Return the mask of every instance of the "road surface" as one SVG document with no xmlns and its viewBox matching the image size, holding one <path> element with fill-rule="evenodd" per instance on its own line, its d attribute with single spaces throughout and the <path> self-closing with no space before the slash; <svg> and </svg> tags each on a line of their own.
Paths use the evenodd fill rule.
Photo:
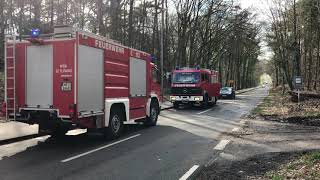
<svg viewBox="0 0 320 180">
<path fill-rule="evenodd" d="M 92 180 L 97 179 L 137 179 L 141 180 L 148 179 L 156 180 L 165 179 L 183 179 L 187 177 L 195 171 L 197 167 L 205 164 L 218 155 L 219 151 L 228 145 L 228 141 L 220 140 L 220 135 L 225 132 L 229 132 L 238 127 L 241 116 L 246 114 L 260 102 L 263 97 L 267 95 L 267 89 L 259 88 L 252 91 L 237 96 L 237 100 L 220 100 L 217 105 L 209 109 L 189 108 L 178 110 L 167 110 L 162 112 L 158 122 L 158 126 L 150 128 L 145 128 L 139 125 L 134 125 L 126 126 L 126 132 L 121 138 L 113 141 L 108 141 L 96 134 L 88 134 L 70 135 L 62 140 L 56 140 L 46 136 L 36 138 L 3 145 L 0 146 L 0 180 L 22 179 L 24 180 L 45 179 L 88 179 Z"/>
</svg>

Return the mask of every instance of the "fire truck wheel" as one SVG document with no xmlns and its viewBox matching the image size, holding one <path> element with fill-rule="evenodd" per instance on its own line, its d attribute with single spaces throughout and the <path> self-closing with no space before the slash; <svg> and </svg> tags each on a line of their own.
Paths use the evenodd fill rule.
<svg viewBox="0 0 320 180">
<path fill-rule="evenodd" d="M 204 108 L 208 108 L 209 102 L 209 98 L 207 94 L 205 94 L 204 97 L 204 99 L 201 105 L 203 109 Z"/>
<path fill-rule="evenodd" d="M 173 105 L 174 109 L 179 109 L 179 103 L 178 102 L 174 102 Z"/>
<path fill-rule="evenodd" d="M 157 101 L 156 100 L 152 100 L 150 107 L 150 116 L 146 118 L 146 120 L 144 124 L 147 126 L 156 126 L 158 118 L 159 112 L 159 105 Z"/>
<path fill-rule="evenodd" d="M 217 97 L 213 97 L 212 101 L 212 105 L 216 105 L 218 98 Z"/>
<path fill-rule="evenodd" d="M 107 138 L 113 139 L 118 138 L 121 134 L 123 129 L 123 125 L 124 113 L 122 112 L 117 108 L 112 108 L 109 119 L 109 125 L 105 130 L 104 134 L 106 137 Z"/>
<path fill-rule="evenodd" d="M 68 131 L 68 129 L 64 127 L 60 126 L 58 127 L 53 130 L 52 129 L 51 136 L 54 138 L 61 138 L 65 137 L 65 136 Z"/>
</svg>

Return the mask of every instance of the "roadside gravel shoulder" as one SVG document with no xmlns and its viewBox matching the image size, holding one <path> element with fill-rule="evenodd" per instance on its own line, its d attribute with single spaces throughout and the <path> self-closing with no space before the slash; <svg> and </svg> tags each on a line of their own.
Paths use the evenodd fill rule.
<svg viewBox="0 0 320 180">
<path fill-rule="evenodd" d="M 267 121 L 260 118 L 255 118 L 253 119 L 247 118 L 242 121 L 244 126 L 237 131 L 226 133 L 223 138 L 232 140 L 231 142 L 226 148 L 209 166 L 205 167 L 196 179 L 198 180 L 217 179 L 269 179 L 266 174 L 268 172 L 274 170 L 307 152 L 320 149 L 320 127 L 303 126 L 294 124 L 282 123 L 271 121 Z"/>
<path fill-rule="evenodd" d="M 210 162 L 197 176 L 196 180 L 227 179 L 271 179 L 270 172 L 276 171 L 288 163 L 300 158 L 302 156 L 311 152 L 320 150 L 320 126 L 317 119 L 288 118 L 293 110 L 294 104 L 288 102 L 287 97 L 282 97 L 281 102 L 278 95 L 271 95 L 265 99 L 261 106 L 259 105 L 252 113 L 256 115 L 249 115 L 243 118 L 241 122 L 241 127 L 234 131 L 222 134 L 221 139 L 227 139 L 231 140 L 224 150 L 220 152 L 214 160 L 210 160 Z M 261 116 L 256 114 L 263 113 L 267 114 L 275 112 L 277 113 L 281 112 L 288 113 L 280 116 Z M 311 100 L 299 106 L 300 111 L 309 110 L 308 107 L 314 107 L 308 104 Z M 283 112 L 283 109 L 288 110 Z M 298 114 L 304 114 L 302 112 Z M 297 113 L 292 114 L 296 115 Z"/>
</svg>

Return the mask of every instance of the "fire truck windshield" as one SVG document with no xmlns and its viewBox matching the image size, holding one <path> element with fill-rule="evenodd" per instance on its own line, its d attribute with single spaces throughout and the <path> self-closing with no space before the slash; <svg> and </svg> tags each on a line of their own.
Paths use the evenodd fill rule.
<svg viewBox="0 0 320 180">
<path fill-rule="evenodd" d="M 200 73 L 198 72 L 178 72 L 174 73 L 172 80 L 172 83 L 198 83 L 200 79 Z"/>
</svg>

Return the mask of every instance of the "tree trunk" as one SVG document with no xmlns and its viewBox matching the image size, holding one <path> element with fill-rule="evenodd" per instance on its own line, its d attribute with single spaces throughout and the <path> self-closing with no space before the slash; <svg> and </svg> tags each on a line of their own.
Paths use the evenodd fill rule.
<svg viewBox="0 0 320 180">
<path fill-rule="evenodd" d="M 317 51 L 316 66 L 315 71 L 314 86 L 314 90 L 318 90 L 317 89 L 319 79 L 318 75 L 319 77 L 320 63 L 320 38 L 318 34 L 317 43 Z"/>
<path fill-rule="evenodd" d="M 275 74 L 276 78 L 275 76 L 276 83 L 275 81 L 275 87 L 278 87 L 279 85 L 279 69 L 277 65 L 275 63 Z"/>
<path fill-rule="evenodd" d="M 307 44 L 304 40 L 304 75 L 305 79 L 307 76 L 307 63 L 308 65 L 307 60 L 307 55 L 308 51 L 306 43 Z"/>
<path fill-rule="evenodd" d="M 158 49 L 158 36 L 159 38 L 158 33 L 158 1 L 156 0 L 154 2 L 155 8 L 155 12 L 153 20 L 153 26 L 152 43 L 152 51 L 154 55 L 158 55 L 156 56 L 159 57 L 158 54 L 159 56 Z M 160 58 L 156 58 L 158 59 Z"/>
<path fill-rule="evenodd" d="M 109 38 L 122 42 L 120 41 L 124 39 L 120 39 L 125 37 L 120 37 L 120 29 L 121 31 L 120 23 L 121 23 L 119 18 L 121 9 L 119 11 L 120 5 L 118 0 L 109 0 L 111 1 L 110 6 L 109 16 L 110 18 L 110 33 L 111 37 Z"/>
<path fill-rule="evenodd" d="M 5 0 L 0 0 L 0 71 L 3 72 L 4 68 L 4 38 L 5 22 L 5 18 L 4 11 L 5 7 L 4 7 L 6 4 Z"/>
<path fill-rule="evenodd" d="M 18 4 L 19 10 L 20 8 L 19 14 L 18 27 L 19 25 L 18 29 L 19 27 L 19 34 L 21 40 L 22 37 L 21 36 L 25 33 L 24 31 L 23 22 L 24 12 L 25 14 L 24 9 L 24 5 L 25 7 L 24 1 L 22 1 Z"/>
<path fill-rule="evenodd" d="M 50 15 L 49 13 L 50 19 L 50 29 L 53 29 L 54 25 L 54 0 L 50 0 Z"/>
<path fill-rule="evenodd" d="M 40 28 L 41 22 L 40 17 L 42 16 L 40 15 L 41 9 L 41 1 L 43 0 L 34 0 L 32 5 L 33 7 L 33 13 L 34 17 L 33 22 L 33 27 L 35 27 Z"/>
<path fill-rule="evenodd" d="M 104 26 L 103 15 L 103 0 L 98 0 L 96 1 L 97 13 L 97 20 L 98 28 L 98 32 L 101 36 L 105 36 L 106 34 Z"/>
<path fill-rule="evenodd" d="M 313 52 L 312 48 L 309 48 L 309 57 L 308 61 L 309 59 L 308 64 L 308 74 L 307 85 L 307 89 L 310 90 L 311 90 L 312 73 L 312 68 L 311 68 L 312 66 Z"/>
<path fill-rule="evenodd" d="M 129 38 L 128 39 L 128 43 L 129 47 L 132 47 L 133 45 L 133 10 L 134 0 L 130 0 L 129 5 L 130 6 L 129 11 L 129 25 L 128 23 L 129 29 L 128 34 Z"/>
<path fill-rule="evenodd" d="M 220 84 L 224 84 L 223 83 L 222 79 L 223 81 L 222 76 L 222 60 L 220 60 L 218 61 L 219 73 L 219 80 Z M 222 59 L 222 58 L 221 57 L 221 59 Z"/>
</svg>

